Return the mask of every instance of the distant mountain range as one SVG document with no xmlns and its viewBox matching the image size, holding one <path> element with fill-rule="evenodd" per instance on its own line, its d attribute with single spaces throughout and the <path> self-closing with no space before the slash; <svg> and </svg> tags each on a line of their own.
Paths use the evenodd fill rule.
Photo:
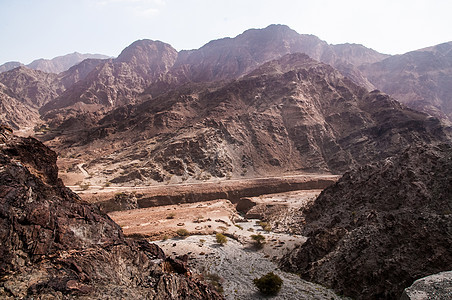
<svg viewBox="0 0 452 300">
<path fill-rule="evenodd" d="M 59 56 L 52 59 L 38 59 L 25 66 L 31 69 L 43 71 L 49 73 L 59 73 L 67 70 L 71 67 L 79 63 L 88 58 L 95 59 L 106 59 L 110 57 L 104 55 L 98 54 L 83 54 L 76 52 L 62 56 Z M 24 66 L 24 64 L 17 62 L 8 62 L 0 65 L 0 73 L 5 72 L 11 70 L 20 66 Z"/>
</svg>

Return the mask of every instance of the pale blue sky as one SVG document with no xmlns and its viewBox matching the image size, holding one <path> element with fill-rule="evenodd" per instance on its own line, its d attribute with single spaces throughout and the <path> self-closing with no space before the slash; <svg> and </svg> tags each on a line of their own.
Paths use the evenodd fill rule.
<svg viewBox="0 0 452 300">
<path fill-rule="evenodd" d="M 331 44 L 348 42 L 359 43 L 383 53 L 398 54 L 452 40 L 452 0 L 381 0 L 377 1 L 357 0 L 162 0 L 0 0 L 0 64 L 9 61 L 20 61 L 26 64 L 37 58 L 49 58 L 77 51 L 83 53 L 100 53 L 116 57 L 124 47 L 136 40 L 145 38 L 167 42 L 178 50 L 198 48 L 211 40 L 226 37 L 233 37 L 250 28 L 262 28 L 272 24 L 285 24 L 300 33 L 314 34 Z"/>
</svg>

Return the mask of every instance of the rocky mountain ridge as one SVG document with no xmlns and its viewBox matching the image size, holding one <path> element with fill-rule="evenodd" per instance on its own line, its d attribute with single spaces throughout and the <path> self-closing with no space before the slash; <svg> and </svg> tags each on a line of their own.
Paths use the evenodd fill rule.
<svg viewBox="0 0 452 300">
<path fill-rule="evenodd" d="M 24 66 L 30 69 L 42 71 L 48 73 L 52 73 L 57 74 L 66 71 L 73 66 L 78 64 L 87 59 L 108 59 L 109 57 L 105 55 L 97 54 L 83 54 L 76 52 L 73 53 L 56 57 L 52 59 L 39 59 L 35 60 L 29 64 L 25 65 L 19 62 L 7 62 L 1 65 L 0 66 L 0 73 L 8 71 L 21 66 Z"/>
<path fill-rule="evenodd" d="M 285 25 L 271 25 L 263 29 L 250 29 L 236 37 L 211 41 L 199 49 L 178 52 L 169 45 L 158 41 L 143 40 L 134 42 L 123 51 L 118 58 L 107 60 L 89 59 L 58 75 L 55 82 L 58 87 L 58 94 L 52 90 L 39 104 L 40 113 L 51 127 L 57 126 L 69 116 L 96 111 L 103 114 L 118 106 L 142 102 L 141 92 L 154 97 L 186 84 L 193 83 L 206 83 L 225 80 L 234 80 L 246 74 L 267 61 L 277 59 L 287 54 L 300 52 L 308 54 L 312 58 L 331 65 L 354 82 L 370 90 L 377 88 L 395 96 L 395 98 L 413 107 L 435 115 L 444 121 L 448 121 L 448 89 L 450 79 L 443 67 L 451 63 L 445 51 L 426 49 L 418 52 L 427 53 L 434 53 L 435 57 L 441 56 L 442 63 L 434 64 L 436 69 L 428 74 L 419 73 L 416 80 L 402 77 L 404 73 L 393 71 L 389 74 L 387 67 L 382 67 L 382 61 L 387 59 L 389 64 L 400 56 L 390 57 L 360 45 L 350 44 L 330 45 L 313 35 L 299 34 Z M 14 80 L 14 73 L 8 73 L 13 79 L 4 78 L 1 82 L 13 90 L 8 81 Z M 423 63 L 414 59 L 415 64 Z M 437 49 L 445 47 L 438 45 Z"/>
<path fill-rule="evenodd" d="M 289 54 L 278 60 L 269 62 L 238 80 L 214 85 L 189 85 L 156 98 L 151 98 L 137 106 L 122 107 L 112 111 L 99 121 L 91 123 L 89 130 L 82 126 L 84 115 L 70 120 L 59 127 L 60 144 L 54 144 L 66 157 L 82 153 L 81 157 L 89 161 L 86 167 L 104 171 L 112 182 L 125 183 L 161 182 L 171 177 L 183 180 L 205 176 L 223 178 L 227 177 L 258 176 L 299 172 L 323 172 L 342 173 L 352 166 L 392 156 L 411 144 L 447 141 L 447 136 L 437 119 L 407 108 L 388 96 L 377 91 L 369 92 L 355 84 L 330 66 L 316 61 L 303 54 Z M 95 154 L 103 159 L 92 159 L 84 149 L 96 149 L 103 152 Z M 100 143 L 108 144 L 102 150 L 94 146 Z"/>
<path fill-rule="evenodd" d="M 293 226 L 298 227 L 300 233 L 309 237 L 307 242 L 284 258 L 281 263 L 285 268 L 301 273 L 302 277 L 325 285 L 348 296 L 358 299 L 399 299 L 404 289 L 416 279 L 442 271 L 452 270 L 452 258 L 450 250 L 452 246 L 452 149 L 449 143 L 440 145 L 414 145 L 398 155 L 379 162 L 362 166 L 344 174 L 338 182 L 323 191 L 310 207 L 300 212 L 303 222 Z"/>
</svg>

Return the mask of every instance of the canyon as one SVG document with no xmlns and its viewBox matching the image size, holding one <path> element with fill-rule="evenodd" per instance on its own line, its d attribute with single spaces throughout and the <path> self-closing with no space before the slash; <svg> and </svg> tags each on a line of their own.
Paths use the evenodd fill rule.
<svg viewBox="0 0 452 300">
<path fill-rule="evenodd" d="M 48 61 L 38 61 L 30 66 L 10 64 L 0 67 L 0 155 L 1 243 L 0 296 L 10 299 L 24 297 L 191 299 L 258 299 L 262 297 L 251 283 L 254 277 L 275 270 L 286 282 L 281 291 L 281 299 L 311 298 L 316 299 L 398 299 L 416 279 L 452 269 L 450 253 L 452 220 L 451 109 L 451 42 L 398 55 L 386 55 L 357 44 L 331 45 L 313 35 L 299 34 L 285 25 L 271 25 L 263 29 L 250 29 L 235 37 L 211 41 L 199 49 L 178 51 L 163 41 L 139 40 L 126 47 L 116 58 L 71 56 Z M 262 248 L 255 250 L 252 233 L 264 236 Z M 223 233 L 229 241 L 222 246 L 215 242 L 214 234 Z M 181 236 L 183 228 L 190 237 Z"/>
</svg>

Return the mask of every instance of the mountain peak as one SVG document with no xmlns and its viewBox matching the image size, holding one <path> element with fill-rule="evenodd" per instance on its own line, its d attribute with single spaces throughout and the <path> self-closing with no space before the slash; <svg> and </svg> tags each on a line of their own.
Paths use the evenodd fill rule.
<svg viewBox="0 0 452 300">
<path fill-rule="evenodd" d="M 138 64 L 151 65 L 153 60 L 155 64 L 155 59 L 160 59 L 165 56 L 175 59 L 177 56 L 177 51 L 170 45 L 166 43 L 160 41 L 156 41 L 148 39 L 142 39 L 134 42 L 127 47 L 123 50 L 115 61 L 120 62 L 132 62 Z"/>
</svg>

